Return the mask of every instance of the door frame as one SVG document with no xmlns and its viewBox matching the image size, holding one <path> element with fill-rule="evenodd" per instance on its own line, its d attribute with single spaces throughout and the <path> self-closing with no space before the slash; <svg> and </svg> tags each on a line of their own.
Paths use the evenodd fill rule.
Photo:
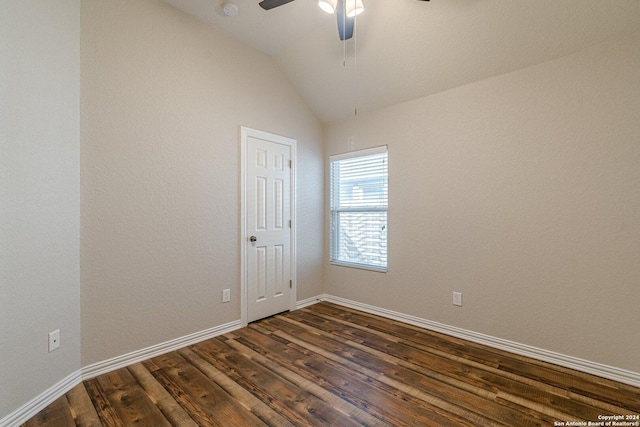
<svg viewBox="0 0 640 427">
<path fill-rule="evenodd" d="M 240 234 L 240 249 L 241 257 L 240 284 L 241 326 L 248 326 L 248 305 L 247 262 L 247 243 L 249 238 L 247 234 L 246 177 L 246 165 L 248 149 L 248 137 L 258 138 L 288 146 L 291 154 L 290 197 L 291 224 L 290 243 L 290 268 L 292 284 L 291 288 L 289 310 L 295 309 L 297 299 L 296 244 L 296 202 L 295 198 L 296 190 L 296 170 L 297 160 L 296 155 L 297 141 L 294 139 L 242 126 L 240 130 L 241 135 L 241 173 L 240 192 L 241 214 L 240 223 L 241 227 Z"/>
</svg>

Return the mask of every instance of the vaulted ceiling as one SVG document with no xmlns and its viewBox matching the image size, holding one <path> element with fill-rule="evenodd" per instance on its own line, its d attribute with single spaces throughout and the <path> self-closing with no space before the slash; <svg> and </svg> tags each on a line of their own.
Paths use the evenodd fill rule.
<svg viewBox="0 0 640 427">
<path fill-rule="evenodd" d="M 366 111 L 429 95 L 485 78 L 509 72 L 566 55 L 596 44 L 640 33 L 640 0 L 432 0 L 428 2 L 413 0 L 364 0 L 366 11 L 357 17 L 355 37 L 344 43 L 339 41 L 335 16 L 324 13 L 317 5 L 317 0 L 297 0 L 266 12 L 258 6 L 259 0 L 228 0 L 238 5 L 239 13 L 234 17 L 225 16 L 222 9 L 223 0 L 163 0 L 273 57 L 322 122 L 327 122 L 353 115 L 356 109 Z"/>
</svg>

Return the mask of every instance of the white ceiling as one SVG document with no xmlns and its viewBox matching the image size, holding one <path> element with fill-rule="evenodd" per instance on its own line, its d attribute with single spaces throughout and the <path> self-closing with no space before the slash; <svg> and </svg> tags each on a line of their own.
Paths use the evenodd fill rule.
<svg viewBox="0 0 640 427">
<path fill-rule="evenodd" d="M 316 0 L 297 0 L 269 11 L 262 10 L 258 5 L 259 0 L 230 0 L 240 8 L 237 17 L 227 17 L 222 12 L 223 0 L 163 0 L 174 6 L 274 57 L 295 87 L 322 121 L 327 122 L 353 115 L 356 108 L 360 111 L 370 110 L 425 96 L 482 79 L 512 71 L 563 56 L 595 44 L 640 33 L 640 0 L 433 0 L 429 2 L 414 0 L 364 0 L 365 12 L 357 17 L 356 37 L 345 43 L 339 42 L 335 17 L 320 11 Z"/>
</svg>

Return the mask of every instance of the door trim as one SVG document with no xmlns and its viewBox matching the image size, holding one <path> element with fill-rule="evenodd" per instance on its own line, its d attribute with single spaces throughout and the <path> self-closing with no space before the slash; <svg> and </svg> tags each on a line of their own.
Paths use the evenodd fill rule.
<svg viewBox="0 0 640 427">
<path fill-rule="evenodd" d="M 246 221 L 247 217 L 246 194 L 246 164 L 248 148 L 248 138 L 252 137 L 266 140 L 289 146 L 292 161 L 290 181 L 290 206 L 292 223 L 290 237 L 291 263 L 290 268 L 292 285 L 289 309 L 293 310 L 296 306 L 297 297 L 296 244 L 296 209 L 295 188 L 297 159 L 296 155 L 297 141 L 294 139 L 242 126 L 240 130 L 241 136 L 241 164 L 240 201 L 241 205 L 240 232 L 240 252 L 241 256 L 240 287 L 241 323 L 243 327 L 248 325 L 248 290 L 246 264 L 248 235 Z"/>
</svg>

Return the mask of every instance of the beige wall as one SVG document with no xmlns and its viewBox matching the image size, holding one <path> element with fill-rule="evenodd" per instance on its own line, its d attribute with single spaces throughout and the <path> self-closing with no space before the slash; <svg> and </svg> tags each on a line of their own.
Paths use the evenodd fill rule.
<svg viewBox="0 0 640 427">
<path fill-rule="evenodd" d="M 578 357 L 640 372 L 637 312 L 640 254 L 640 39 L 602 45 L 568 57 L 326 126 L 323 153 L 322 128 L 271 59 L 156 0 L 103 0 L 65 1 L 3 0 L 0 16 L 0 52 L 4 61 L 0 70 L 0 337 L 0 419 L 84 366 L 240 318 L 239 302 L 239 127 L 248 126 L 298 139 L 298 300 L 326 293 Z M 331 266 L 323 259 L 324 163 L 330 153 L 346 151 L 353 140 L 357 148 L 388 144 L 390 152 L 390 266 L 387 275 Z M 47 354 L 47 332 L 60 328 L 62 348 Z M 464 292 L 464 307 L 451 306 L 452 290 Z M 221 304 L 221 289 L 231 287 L 233 302 Z"/>
<path fill-rule="evenodd" d="M 332 124 L 325 129 L 325 161 L 329 154 L 347 151 L 351 137 L 358 148 L 388 144 L 390 161 L 389 273 L 383 274 L 325 265 L 325 292 L 331 294 L 477 332 L 634 371 L 640 373 L 640 329 L 638 325 L 638 303 L 640 296 L 640 39 L 606 44 L 560 59 Z M 463 307 L 452 306 L 452 291 L 463 291 Z"/>
<path fill-rule="evenodd" d="M 87 0 L 82 2 L 81 49 L 81 236 L 82 360 L 83 366 L 239 319 L 240 244 L 240 126 L 246 126 L 298 139 L 298 230 L 304 230 L 304 238 L 298 240 L 298 295 L 300 299 L 322 293 L 322 144 L 321 126 L 271 59 L 158 0 Z M 232 303 L 221 304 L 221 289 L 231 287 Z"/>
<path fill-rule="evenodd" d="M 3 0 L 0 4 L 0 353 L 0 419 L 80 368 L 79 235 L 79 1 Z M 56 329 L 61 329 L 61 347 L 51 354 L 47 349 L 48 333 Z"/>
</svg>

